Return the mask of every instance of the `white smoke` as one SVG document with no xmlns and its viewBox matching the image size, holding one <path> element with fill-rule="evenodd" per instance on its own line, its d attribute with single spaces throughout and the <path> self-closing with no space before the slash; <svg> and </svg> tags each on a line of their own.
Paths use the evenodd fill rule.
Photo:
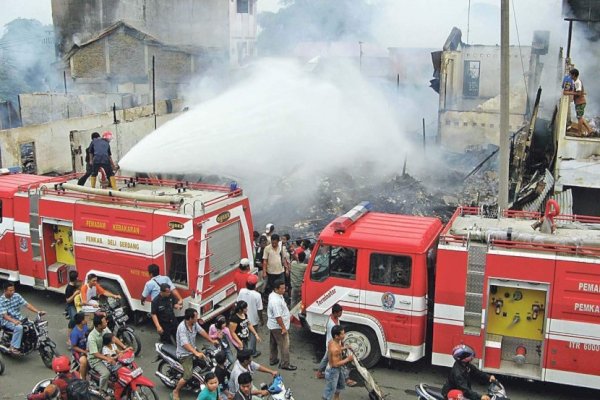
<svg viewBox="0 0 600 400">
<path fill-rule="evenodd" d="M 318 76 L 306 71 L 293 61 L 262 60 L 249 69 L 247 79 L 214 99 L 197 105 L 146 137 L 120 160 L 120 164 L 125 170 L 166 173 L 215 174 L 234 178 L 257 195 L 268 185 L 285 176 L 297 181 L 307 181 L 323 172 L 343 167 L 357 166 L 372 160 L 381 173 L 397 170 L 403 161 L 402 154 L 412 152 L 402 133 L 403 129 L 383 95 L 368 84 L 358 71 L 351 67 L 340 67 L 334 76 Z M 407 113 L 414 111 L 408 108 Z"/>
</svg>

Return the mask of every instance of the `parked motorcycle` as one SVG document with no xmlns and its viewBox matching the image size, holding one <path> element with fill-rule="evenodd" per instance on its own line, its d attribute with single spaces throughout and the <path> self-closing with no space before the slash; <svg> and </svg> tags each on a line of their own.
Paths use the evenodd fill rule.
<svg viewBox="0 0 600 400">
<path fill-rule="evenodd" d="M 55 342 L 50 339 L 48 335 L 48 321 L 43 319 L 45 312 L 39 312 L 33 322 L 26 318 L 21 321 L 23 326 L 23 335 L 21 345 L 19 349 L 22 355 L 27 355 L 37 350 L 39 353 L 46 368 L 52 368 L 52 358 L 56 355 L 55 350 L 56 346 Z M 0 328 L 0 352 L 11 355 L 10 348 L 10 344 L 14 332 L 5 328 Z M 0 368 L 3 372 L 4 367 L 0 364 Z"/>
<path fill-rule="evenodd" d="M 176 354 L 176 346 L 168 344 L 156 343 L 155 348 L 157 353 L 157 357 L 155 362 L 159 362 L 155 375 L 160 379 L 163 384 L 169 388 L 174 389 L 181 378 L 183 374 L 183 368 Z M 196 392 L 200 391 L 205 383 L 203 375 L 207 372 L 214 370 L 216 364 L 214 360 L 214 356 L 218 351 L 215 349 L 208 349 L 204 348 L 203 352 L 206 356 L 202 359 L 194 358 L 192 379 L 188 380 L 184 389 L 190 390 Z"/>
<path fill-rule="evenodd" d="M 415 387 L 415 389 L 419 400 L 444 400 L 444 397 L 441 392 L 441 388 L 435 388 L 431 387 L 424 383 L 421 383 Z M 489 397 L 493 400 L 510 400 L 506 393 L 504 386 L 497 380 L 489 383 L 487 391 Z"/>
</svg>

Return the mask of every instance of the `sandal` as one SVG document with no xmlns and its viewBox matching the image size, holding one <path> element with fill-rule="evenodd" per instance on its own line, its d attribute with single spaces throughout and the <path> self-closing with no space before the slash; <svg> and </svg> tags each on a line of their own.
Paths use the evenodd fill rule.
<svg viewBox="0 0 600 400">
<path fill-rule="evenodd" d="M 351 379 L 346 379 L 345 384 L 349 387 L 353 387 L 357 385 L 357 382 Z"/>
</svg>

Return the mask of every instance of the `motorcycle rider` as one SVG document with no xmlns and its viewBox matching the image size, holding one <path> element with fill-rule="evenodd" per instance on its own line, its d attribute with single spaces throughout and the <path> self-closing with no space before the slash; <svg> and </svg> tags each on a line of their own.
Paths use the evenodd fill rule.
<svg viewBox="0 0 600 400">
<path fill-rule="evenodd" d="M 64 355 L 60 356 L 56 357 L 52 360 L 52 369 L 57 374 L 49 386 L 41 393 L 31 394 L 27 396 L 27 400 L 42 400 L 47 399 L 46 394 L 48 387 L 53 386 L 56 388 L 59 395 L 63 400 L 67 400 L 67 389 L 68 385 L 71 380 L 81 378 L 77 372 L 70 372 L 70 361 L 68 357 Z"/>
<path fill-rule="evenodd" d="M 102 355 L 103 341 L 103 334 L 112 332 L 107 327 L 108 323 L 105 315 L 95 315 L 93 319 L 94 328 L 90 333 L 88 337 L 88 360 L 89 366 L 99 374 L 100 378 L 98 383 L 100 390 L 106 393 L 108 386 L 110 374 L 110 371 L 102 361 L 105 361 L 112 365 L 116 365 L 116 361 L 112 358 L 103 354 Z M 113 339 L 117 346 L 124 350 L 128 349 L 116 336 Z"/>
<path fill-rule="evenodd" d="M 81 298 L 84 305 L 92 305 L 91 301 L 98 296 L 103 295 L 107 297 L 111 297 L 120 300 L 121 296 L 113 293 L 105 289 L 98 283 L 98 276 L 92 273 L 87 276 L 87 283 L 81 287 L 80 292 Z"/>
<path fill-rule="evenodd" d="M 447 380 L 442 389 L 443 398 L 450 398 L 449 394 L 453 389 L 457 389 L 463 392 L 463 398 L 471 400 L 490 400 L 489 396 L 485 394 L 481 395 L 471 389 L 471 377 L 474 376 L 477 380 L 492 382 L 496 380 L 493 375 L 489 375 L 481 371 L 470 362 L 475 358 L 475 352 L 469 345 L 461 344 L 454 347 L 452 354 L 453 358 L 456 360 L 451 370 Z"/>
<path fill-rule="evenodd" d="M 72 330 L 70 336 L 70 342 L 72 354 L 79 364 L 79 371 L 83 380 L 87 379 L 88 363 L 87 341 L 89 330 L 84 312 L 81 312 L 76 314 L 73 321 L 75 325 Z"/>
<path fill-rule="evenodd" d="M 204 358 L 204 354 L 196 349 L 195 345 L 197 333 L 199 334 L 212 344 L 217 345 L 219 341 L 211 339 L 206 331 L 202 328 L 198 322 L 198 312 L 192 308 L 187 308 L 184 313 L 184 319 L 179 325 L 177 329 L 176 341 L 177 345 L 176 354 L 184 370 L 183 375 L 172 393 L 172 400 L 179 400 L 180 391 L 186 384 L 188 380 L 192 378 L 193 362 L 193 357 Z"/>
<path fill-rule="evenodd" d="M 9 350 L 12 354 L 19 355 L 21 354 L 20 350 L 23 333 L 22 321 L 23 317 L 20 310 L 22 306 L 24 306 L 31 311 L 35 313 L 39 313 L 41 312 L 34 306 L 26 301 L 22 296 L 15 292 L 15 284 L 12 282 L 6 282 L 4 289 L 4 294 L 0 298 L 0 327 L 7 329 L 13 332 L 11 343 Z"/>
</svg>

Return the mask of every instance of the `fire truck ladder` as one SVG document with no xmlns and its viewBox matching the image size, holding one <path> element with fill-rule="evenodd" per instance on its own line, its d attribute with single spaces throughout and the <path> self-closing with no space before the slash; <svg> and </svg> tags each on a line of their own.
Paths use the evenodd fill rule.
<svg viewBox="0 0 600 400">
<path fill-rule="evenodd" d="M 30 207 L 29 218 L 29 227 L 31 243 L 32 253 L 32 259 L 35 261 L 41 261 L 40 239 L 39 220 L 39 204 L 40 194 L 37 189 L 33 190 L 30 189 L 28 194 L 29 196 L 29 203 Z"/>
<path fill-rule="evenodd" d="M 481 335 L 483 290 L 485 270 L 486 255 L 488 249 L 486 245 L 470 241 L 468 249 L 468 258 L 467 281 L 464 314 L 464 333 L 471 335 Z"/>
</svg>

